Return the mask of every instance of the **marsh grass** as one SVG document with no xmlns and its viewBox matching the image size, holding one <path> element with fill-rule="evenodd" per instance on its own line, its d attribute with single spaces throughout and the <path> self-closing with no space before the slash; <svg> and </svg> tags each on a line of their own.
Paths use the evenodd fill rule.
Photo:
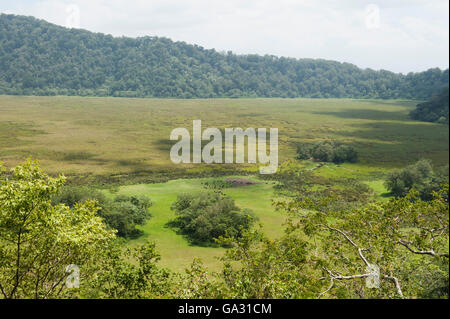
<svg viewBox="0 0 450 319">
<path fill-rule="evenodd" d="M 215 172 L 223 170 L 216 166 L 187 164 L 175 165 L 170 162 L 169 149 L 175 142 L 169 140 L 171 130 L 177 127 L 185 127 L 192 132 L 192 120 L 202 119 L 202 128 L 216 127 L 222 130 L 227 127 L 256 128 L 278 127 L 279 131 L 279 150 L 280 162 L 295 158 L 297 143 L 331 139 L 354 146 L 359 152 L 360 162 L 355 165 L 356 169 L 376 171 L 383 171 L 404 166 L 421 158 L 429 158 L 437 165 L 448 164 L 448 126 L 438 124 L 411 121 L 407 114 L 417 105 L 416 101 L 396 101 L 333 99 L 212 99 L 192 100 L 68 97 L 34 97 L 0 96 L 0 157 L 7 167 L 12 167 L 29 156 L 40 159 L 44 169 L 54 174 L 62 172 L 79 177 L 84 175 L 108 177 L 116 175 L 172 175 L 178 177 L 187 172 Z M 257 171 L 257 165 L 232 165 L 230 171 L 241 172 Z"/>
</svg>

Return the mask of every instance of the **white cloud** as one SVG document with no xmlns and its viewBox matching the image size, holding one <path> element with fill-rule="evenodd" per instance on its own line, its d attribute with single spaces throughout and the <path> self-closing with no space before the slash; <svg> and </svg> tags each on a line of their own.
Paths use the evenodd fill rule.
<svg viewBox="0 0 450 319">
<path fill-rule="evenodd" d="M 323 58 L 354 63 L 361 67 L 381 68 L 399 72 L 420 71 L 432 67 L 448 68 L 449 52 L 449 17 L 447 0 L 380 0 L 376 1 L 342 0 L 226 0 L 129 0 L 125 1 L 111 0 L 34 0 L 0 3 L 0 10 L 39 17 L 64 26 L 67 18 L 66 8 L 70 3 L 80 6 L 80 27 L 93 31 L 128 36 L 159 35 L 220 50 L 231 50 L 237 53 L 248 53 L 271 54 L 301 58 Z M 380 28 L 366 28 L 366 6 L 372 2 L 380 8 Z"/>
</svg>

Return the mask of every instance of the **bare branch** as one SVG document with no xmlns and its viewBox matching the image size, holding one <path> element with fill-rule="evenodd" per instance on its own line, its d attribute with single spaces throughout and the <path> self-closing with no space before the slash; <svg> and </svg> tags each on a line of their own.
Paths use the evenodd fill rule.
<svg viewBox="0 0 450 319">
<path fill-rule="evenodd" d="M 366 258 L 364 256 L 362 252 L 365 251 L 367 251 L 367 249 L 360 248 L 346 233 L 341 230 L 326 225 L 324 226 L 331 230 L 339 233 L 345 237 L 354 247 L 358 249 L 358 253 L 360 257 L 366 265 L 367 266 L 369 267 L 370 265 Z"/>
<path fill-rule="evenodd" d="M 403 298 L 404 298 L 404 295 L 403 295 L 401 287 L 399 281 L 396 277 L 392 276 L 389 276 L 385 275 L 384 278 L 388 279 L 393 281 L 396 287 L 397 292 L 400 297 Z"/>
<path fill-rule="evenodd" d="M 318 295 L 318 299 L 319 299 L 325 294 L 333 288 L 335 280 L 350 280 L 355 279 L 366 278 L 372 276 L 372 274 L 371 273 L 365 274 L 351 275 L 347 276 L 339 275 L 334 274 L 333 272 L 326 268 L 322 268 L 329 274 L 330 278 L 330 284 L 328 288 L 324 291 Z"/>
<path fill-rule="evenodd" d="M 398 243 L 399 244 L 405 247 L 411 252 L 415 254 L 426 255 L 437 256 L 442 257 L 449 258 L 449 254 L 447 253 L 437 253 L 433 250 L 432 249 L 427 251 L 423 250 L 417 250 L 413 249 L 410 245 L 412 244 L 409 242 L 407 242 L 399 238 Z"/>
<path fill-rule="evenodd" d="M 0 290 L 5 298 L 6 299 L 8 299 L 8 296 L 5 291 L 2 285 L 1 284 L 0 282 Z"/>
<path fill-rule="evenodd" d="M 334 285 L 334 281 L 333 277 L 330 277 L 330 284 L 328 288 L 324 291 L 318 295 L 318 299 L 319 299 L 329 291 L 332 289 Z"/>
<path fill-rule="evenodd" d="M 366 278 L 372 276 L 372 274 L 371 273 L 354 275 L 345 276 L 341 275 L 336 275 L 334 274 L 329 270 L 325 268 L 322 268 L 326 271 L 327 271 L 330 276 L 331 277 L 336 280 L 347 280 L 361 278 Z"/>
<path fill-rule="evenodd" d="M 358 248 L 359 246 L 355 244 L 353 240 L 344 232 L 341 230 L 331 227 L 327 225 L 324 226 L 327 227 L 329 229 L 337 232 L 344 236 L 354 247 Z"/>
</svg>

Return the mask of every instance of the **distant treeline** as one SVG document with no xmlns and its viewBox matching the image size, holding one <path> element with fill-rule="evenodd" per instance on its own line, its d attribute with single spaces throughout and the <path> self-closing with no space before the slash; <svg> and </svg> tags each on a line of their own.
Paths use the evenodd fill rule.
<svg viewBox="0 0 450 319">
<path fill-rule="evenodd" d="M 434 96 L 428 101 L 417 105 L 417 108 L 410 113 L 410 115 L 413 119 L 418 120 L 430 122 L 437 122 L 443 124 L 449 124 L 449 87 L 447 87 L 443 90 L 437 95 Z"/>
<path fill-rule="evenodd" d="M 1 14 L 0 19 L 0 94 L 25 95 L 62 95 L 189 98 L 239 97 L 266 97 L 353 98 L 399 98 L 427 100 L 449 83 L 449 71 L 436 68 L 420 73 L 398 74 L 387 71 L 362 70 L 353 64 L 322 60 L 285 58 L 267 55 L 236 55 L 231 52 L 222 53 L 182 42 L 174 42 L 166 38 L 151 37 L 131 38 L 124 37 L 116 38 L 108 35 L 75 29 L 68 29 L 29 17 Z"/>
</svg>

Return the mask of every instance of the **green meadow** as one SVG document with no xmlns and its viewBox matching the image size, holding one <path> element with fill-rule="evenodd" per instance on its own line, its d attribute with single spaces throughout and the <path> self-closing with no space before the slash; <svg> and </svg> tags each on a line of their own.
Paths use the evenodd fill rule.
<svg viewBox="0 0 450 319">
<path fill-rule="evenodd" d="M 127 243 L 131 246 L 150 240 L 155 241 L 162 256 L 162 265 L 175 270 L 182 270 L 196 257 L 200 257 L 211 270 L 218 270 L 219 264 L 218 258 L 223 254 L 224 248 L 194 246 L 166 224 L 175 217 L 170 207 L 180 193 L 202 191 L 204 182 L 216 176 L 229 176 L 244 177 L 261 183 L 224 189 L 224 193 L 233 197 L 239 207 L 252 209 L 268 236 L 274 238 L 282 233 L 285 215 L 272 207 L 274 182 L 258 179 L 258 165 L 219 165 L 191 164 L 175 165 L 170 161 L 169 151 L 174 142 L 168 139 L 173 128 L 182 127 L 192 130 L 192 120 L 201 119 L 203 129 L 208 127 L 227 128 L 266 128 L 275 127 L 279 129 L 279 163 L 293 162 L 305 169 L 312 169 L 317 164 L 309 162 L 296 163 L 295 156 L 298 143 L 332 139 L 354 146 L 359 154 L 359 163 L 338 165 L 328 164 L 314 170 L 314 174 L 332 179 L 353 178 L 368 184 L 377 200 L 386 200 L 388 195 L 383 183 L 384 176 L 391 169 L 405 166 L 422 158 L 431 159 L 435 165 L 448 164 L 449 146 L 449 126 L 409 120 L 408 114 L 418 102 L 395 100 L 305 99 L 207 99 L 195 100 L 64 97 L 34 97 L 0 96 L 0 160 L 8 167 L 13 167 L 30 156 L 41 161 L 42 168 L 52 174 L 65 173 L 71 183 L 89 183 L 101 188 L 107 196 L 126 195 L 148 195 L 154 203 L 150 209 L 152 217 L 142 228 L 144 235 Z"/>
<path fill-rule="evenodd" d="M 204 191 L 203 183 L 209 179 L 186 179 L 174 180 L 164 183 L 131 185 L 121 187 L 116 193 L 106 192 L 107 196 L 124 195 L 147 195 L 151 197 L 153 205 L 150 209 L 152 216 L 146 225 L 140 228 L 144 231 L 143 235 L 137 239 L 127 242 L 131 246 L 141 243 L 149 239 L 155 242 L 161 254 L 161 264 L 171 269 L 181 271 L 196 257 L 200 258 L 211 270 L 218 270 L 220 264 L 218 259 L 223 253 L 224 249 L 216 247 L 204 247 L 191 245 L 182 235 L 177 234 L 176 230 L 169 227 L 166 224 L 174 218 L 174 212 L 169 208 L 176 199 L 178 194 L 183 192 L 190 193 Z M 239 207 L 252 209 L 258 217 L 265 233 L 272 238 L 278 237 L 282 231 L 285 218 L 282 212 L 278 212 L 273 209 L 271 203 L 273 196 L 272 182 L 262 182 L 259 184 L 225 189 L 224 193 L 233 197 Z M 259 180 L 253 178 L 254 182 Z"/>
</svg>

